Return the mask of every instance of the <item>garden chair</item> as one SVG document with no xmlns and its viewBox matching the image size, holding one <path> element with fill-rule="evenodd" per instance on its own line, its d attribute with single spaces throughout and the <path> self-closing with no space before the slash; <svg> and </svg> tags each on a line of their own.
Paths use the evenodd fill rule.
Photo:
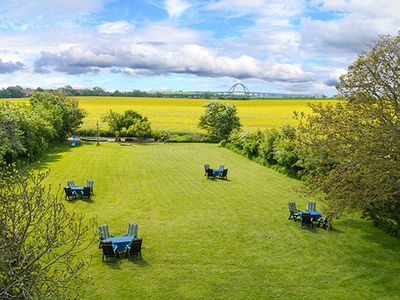
<svg viewBox="0 0 400 300">
<path fill-rule="evenodd" d="M 89 179 L 88 181 L 87 179 L 87 184 L 86 186 L 90 188 L 90 191 L 93 196 L 94 194 L 93 188 L 94 182 L 94 181 Z"/>
<path fill-rule="evenodd" d="M 311 214 L 306 212 L 303 212 L 301 218 L 301 228 L 308 227 L 309 227 L 313 228 L 313 224 Z"/>
<path fill-rule="evenodd" d="M 295 221 L 297 221 L 297 218 L 299 218 L 298 212 L 300 211 L 296 208 L 296 203 L 294 202 L 289 202 L 288 205 L 290 214 L 288 220 L 293 219 Z"/>
<path fill-rule="evenodd" d="M 210 167 L 209 164 L 205 164 L 204 167 L 205 174 L 203 175 L 206 176 L 207 174 L 207 170 L 211 168 Z"/>
<path fill-rule="evenodd" d="M 224 169 L 224 165 L 220 165 L 219 168 L 220 171 L 222 172 Z"/>
<path fill-rule="evenodd" d="M 130 236 L 134 236 L 132 237 L 137 238 L 138 229 L 138 225 L 136 224 L 128 224 L 128 233 L 125 235 Z"/>
<path fill-rule="evenodd" d="M 308 201 L 308 203 L 307 210 L 312 211 L 316 211 L 316 202 Z"/>
<path fill-rule="evenodd" d="M 73 180 L 68 180 L 67 183 L 68 187 L 71 188 L 75 187 L 74 182 Z"/>
<path fill-rule="evenodd" d="M 89 201 L 91 196 L 90 187 L 84 187 L 83 190 L 83 194 L 81 196 L 82 199 L 85 198 L 89 199 Z"/>
<path fill-rule="evenodd" d="M 214 179 L 215 179 L 215 175 L 214 174 L 213 169 L 207 169 L 207 173 L 206 171 L 207 175 L 207 179 L 211 178 L 210 177 Z"/>
<path fill-rule="evenodd" d="M 112 243 L 111 241 L 103 241 L 105 242 L 101 242 L 101 247 L 103 251 L 102 262 L 116 262 L 116 258 L 118 257 L 118 253 L 116 251 L 117 247 L 113 248 Z M 110 257 L 110 261 L 109 259 Z"/>
<path fill-rule="evenodd" d="M 100 236 L 100 240 L 99 249 L 101 245 L 101 242 L 105 239 L 107 239 L 111 237 L 110 233 L 109 235 L 108 225 L 106 224 L 98 226 L 98 228 Z"/>
<path fill-rule="evenodd" d="M 72 190 L 70 187 L 65 187 L 64 189 L 66 196 L 65 195 L 66 200 L 68 198 L 69 200 L 74 199 L 76 199 L 76 195 Z"/>
<path fill-rule="evenodd" d="M 128 245 L 126 249 L 128 257 L 128 260 L 141 260 L 142 258 L 141 250 L 142 244 L 142 238 L 138 238 L 133 240 L 130 245 Z"/>
<path fill-rule="evenodd" d="M 228 169 L 223 169 L 221 174 L 220 172 L 219 178 L 222 179 L 227 179 L 227 177 Z"/>
</svg>

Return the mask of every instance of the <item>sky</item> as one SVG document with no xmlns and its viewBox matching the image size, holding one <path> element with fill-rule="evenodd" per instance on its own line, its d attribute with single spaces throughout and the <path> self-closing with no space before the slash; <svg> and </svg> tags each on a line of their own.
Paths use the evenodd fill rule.
<svg viewBox="0 0 400 300">
<path fill-rule="evenodd" d="M 0 0 L 0 87 L 12 86 L 54 88 L 70 85 L 75 88 L 92 88 L 97 86 L 110 91 L 116 90 L 127 91 L 136 89 L 150 91 L 227 91 L 234 83 L 241 82 L 255 92 L 321 94 L 330 96 L 336 94 L 335 86 L 340 75 L 345 73 L 349 65 L 382 34 L 396 35 L 400 28 L 400 0 L 225 0 L 142 0 Z"/>
</svg>

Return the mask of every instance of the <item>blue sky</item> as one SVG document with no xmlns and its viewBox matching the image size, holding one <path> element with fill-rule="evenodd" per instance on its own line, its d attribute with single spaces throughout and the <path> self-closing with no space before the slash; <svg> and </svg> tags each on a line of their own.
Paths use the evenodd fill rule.
<svg viewBox="0 0 400 300">
<path fill-rule="evenodd" d="M 242 82 L 252 91 L 335 95 L 335 83 L 361 51 L 368 49 L 368 45 L 381 34 L 396 35 L 400 27 L 400 2 L 395 0 L 311 0 L 307 1 L 293 0 L 216 0 L 212 1 L 200 0 L 189 1 L 183 0 L 147 1 L 125 0 L 0 0 L 0 87 L 13 86 L 52 88 L 68 85 L 78 88 L 99 86 L 108 90 L 207 90 L 226 91 L 235 82 Z"/>
</svg>

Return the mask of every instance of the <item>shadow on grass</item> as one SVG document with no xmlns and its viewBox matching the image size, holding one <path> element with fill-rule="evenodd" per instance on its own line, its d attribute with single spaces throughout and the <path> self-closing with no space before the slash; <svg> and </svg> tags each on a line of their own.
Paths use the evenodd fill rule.
<svg viewBox="0 0 400 300">
<path fill-rule="evenodd" d="M 132 261 L 127 260 L 131 263 L 134 264 L 139 267 L 144 268 L 149 267 L 152 265 L 150 264 L 146 261 L 146 260 L 142 258 L 141 260 L 130 260 Z"/>
<path fill-rule="evenodd" d="M 88 199 L 85 199 L 78 198 L 74 199 L 66 199 L 64 200 L 70 203 L 74 203 L 80 201 L 81 201 L 91 204 L 95 203 L 95 202 L 92 198 Z"/>
<path fill-rule="evenodd" d="M 382 229 L 373 225 L 372 222 L 367 222 L 353 219 L 346 223 L 347 227 L 357 228 L 363 232 L 362 238 L 372 244 L 379 244 L 379 246 L 387 250 L 392 251 L 398 253 L 400 252 L 400 237 L 391 235 L 386 232 Z"/>
<path fill-rule="evenodd" d="M 117 258 L 115 262 L 111 261 L 105 261 L 101 263 L 106 266 L 107 266 L 111 269 L 120 270 L 121 268 L 120 266 L 121 262 L 121 258 Z"/>
<path fill-rule="evenodd" d="M 63 153 L 69 152 L 73 150 L 73 148 L 81 147 L 81 145 L 78 145 L 74 147 L 71 147 L 70 143 L 66 141 L 64 142 L 60 142 L 49 147 L 48 151 L 39 158 L 37 162 L 35 162 L 31 163 L 31 167 L 35 169 L 41 169 L 48 168 L 49 165 L 60 160 Z"/>
</svg>

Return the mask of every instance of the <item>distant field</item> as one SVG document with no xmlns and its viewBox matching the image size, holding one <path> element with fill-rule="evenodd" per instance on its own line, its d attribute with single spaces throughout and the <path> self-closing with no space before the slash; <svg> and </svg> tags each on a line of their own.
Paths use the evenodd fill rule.
<svg viewBox="0 0 400 300">
<path fill-rule="evenodd" d="M 202 132 L 197 126 L 199 117 L 203 113 L 204 109 L 203 105 L 212 100 L 153 98 L 113 97 L 78 97 L 81 107 L 87 110 L 88 114 L 82 127 L 85 129 L 95 129 L 97 120 L 102 128 L 107 128 L 106 124 L 100 123 L 102 115 L 111 109 L 117 112 L 122 112 L 129 109 L 134 110 L 148 117 L 152 124 L 152 127 L 157 130 L 165 130 L 171 132 L 179 132 L 198 133 Z M 244 128 L 250 131 L 267 128 L 278 127 L 286 123 L 295 124 L 295 120 L 292 119 L 294 111 L 302 112 L 309 112 L 307 105 L 311 100 L 248 100 L 244 101 L 234 100 L 225 101 L 225 102 L 236 105 Z M 329 101 L 322 101 L 314 100 L 313 103 L 320 102 L 328 103 Z"/>
</svg>

